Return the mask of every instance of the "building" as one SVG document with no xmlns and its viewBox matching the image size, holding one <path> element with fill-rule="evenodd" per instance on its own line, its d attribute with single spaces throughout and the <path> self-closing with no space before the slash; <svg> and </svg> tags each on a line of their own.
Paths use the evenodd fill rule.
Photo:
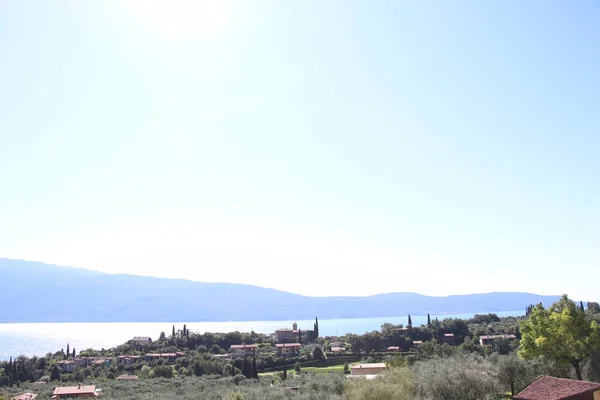
<svg viewBox="0 0 600 400">
<path fill-rule="evenodd" d="M 414 347 L 418 347 L 423 344 L 423 341 L 414 341 L 412 342 Z"/>
<path fill-rule="evenodd" d="M 441 342 L 450 345 L 456 345 L 456 338 L 454 334 L 452 333 L 446 333 L 441 336 Z"/>
<path fill-rule="evenodd" d="M 276 346 L 277 354 L 281 356 L 288 356 L 299 355 L 300 351 L 301 345 L 300 343 L 277 343 Z"/>
<path fill-rule="evenodd" d="M 132 341 L 138 344 L 145 344 L 153 342 L 151 341 L 153 340 L 149 337 L 145 336 L 137 336 L 133 338 Z"/>
<path fill-rule="evenodd" d="M 545 376 L 539 378 L 519 393 L 513 397 L 516 400 L 600 400 L 600 384 L 591 382 L 582 381 Z"/>
<path fill-rule="evenodd" d="M 78 385 L 80 386 L 64 387 L 56 387 L 54 390 L 53 395 L 50 399 L 57 400 L 63 399 L 86 398 L 91 398 L 99 396 L 99 392 L 96 388 L 96 386 L 88 386 Z"/>
<path fill-rule="evenodd" d="M 333 346 L 335 347 L 331 347 L 331 352 L 336 353 L 347 351 L 345 347 Z"/>
<path fill-rule="evenodd" d="M 11 398 L 11 400 L 32 400 L 36 398 L 37 398 L 37 394 L 36 394 L 28 392 Z"/>
<path fill-rule="evenodd" d="M 275 331 L 275 340 L 280 343 L 290 342 L 292 341 L 296 341 L 300 334 L 299 329 L 298 331 L 297 323 L 293 323 L 292 329 L 285 328 L 279 329 Z"/>
<path fill-rule="evenodd" d="M 387 349 L 387 351 L 392 352 L 398 352 L 400 351 L 400 347 L 398 346 L 389 346 Z"/>
<path fill-rule="evenodd" d="M 253 355 L 256 351 L 258 349 L 258 345 L 256 344 L 251 344 L 249 345 L 243 344 L 239 345 L 231 345 L 229 349 L 233 351 L 233 355 L 237 357 Z"/>
<path fill-rule="evenodd" d="M 517 338 L 515 335 L 511 334 L 505 334 L 503 335 L 488 335 L 480 336 L 480 340 L 479 341 L 481 346 L 492 346 L 495 340 L 502 340 L 500 339 L 509 340 L 516 340 Z"/>
<path fill-rule="evenodd" d="M 76 361 L 72 360 L 63 360 L 56 362 L 57 367 L 60 368 L 63 373 L 69 373 L 73 372 L 77 365 Z"/>
<path fill-rule="evenodd" d="M 386 371 L 387 367 L 385 363 L 370 363 L 366 364 L 359 364 L 351 366 L 351 375 L 376 375 Z"/>
<path fill-rule="evenodd" d="M 118 363 L 122 363 L 126 365 L 134 364 L 140 360 L 141 356 L 136 356 L 122 355 L 117 357 L 117 361 Z"/>
<path fill-rule="evenodd" d="M 115 378 L 117 380 L 137 380 L 140 378 L 136 375 L 123 374 Z"/>
<path fill-rule="evenodd" d="M 146 361 L 150 361 L 160 359 L 164 359 L 168 361 L 168 362 L 172 362 L 176 360 L 178 357 L 182 357 L 186 354 L 182 352 L 177 352 L 175 353 L 150 353 L 145 355 L 144 358 Z"/>
</svg>

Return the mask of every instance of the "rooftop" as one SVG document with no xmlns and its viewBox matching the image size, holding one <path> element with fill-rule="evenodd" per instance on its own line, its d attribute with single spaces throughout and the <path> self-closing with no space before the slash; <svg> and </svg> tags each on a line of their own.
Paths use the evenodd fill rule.
<svg viewBox="0 0 600 400">
<path fill-rule="evenodd" d="M 276 347 L 301 347 L 301 344 L 299 343 L 284 343 L 280 344 L 276 344 Z"/>
<path fill-rule="evenodd" d="M 600 390 L 600 384 L 591 382 L 582 381 L 544 376 L 536 380 L 518 394 L 514 396 L 514 400 L 561 400 L 566 399 L 583 394 Z"/>
<path fill-rule="evenodd" d="M 243 344 L 239 345 L 231 345 L 230 348 L 233 349 L 242 349 L 249 348 L 253 349 L 254 348 L 258 348 L 258 345 L 256 344 L 251 344 L 245 345 L 247 344 Z"/>
<path fill-rule="evenodd" d="M 351 369 L 362 368 L 387 368 L 386 364 L 384 363 L 368 363 L 364 364 L 358 364 L 351 366 Z"/>
<path fill-rule="evenodd" d="M 55 387 L 53 394 L 55 395 L 59 395 L 92 394 L 96 394 L 96 386 L 90 385 L 85 386 L 83 385 L 78 386 L 64 387 Z"/>
<path fill-rule="evenodd" d="M 11 400 L 31 400 L 36 398 L 37 396 L 37 394 L 36 394 L 28 392 L 11 398 Z"/>
<path fill-rule="evenodd" d="M 501 335 L 486 335 L 480 336 L 480 339 L 516 339 L 516 336 L 513 334 L 503 334 Z"/>
</svg>

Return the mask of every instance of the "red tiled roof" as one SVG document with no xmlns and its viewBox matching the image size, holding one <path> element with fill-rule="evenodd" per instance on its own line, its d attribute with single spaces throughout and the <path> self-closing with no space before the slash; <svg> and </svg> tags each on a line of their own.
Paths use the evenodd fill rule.
<svg viewBox="0 0 600 400">
<path fill-rule="evenodd" d="M 37 398 L 37 394 L 36 394 L 28 392 L 11 398 L 11 400 L 32 400 L 36 398 Z"/>
<path fill-rule="evenodd" d="M 84 394 L 96 394 L 96 387 L 92 385 L 87 386 L 79 385 L 81 386 L 63 387 L 55 387 L 53 394 L 56 395 L 63 395 Z"/>
<path fill-rule="evenodd" d="M 252 344 L 248 345 L 231 345 L 230 348 L 233 349 L 243 349 L 247 348 L 252 349 L 256 348 L 259 346 L 256 344 Z"/>
<path fill-rule="evenodd" d="M 480 339 L 516 339 L 516 336 L 512 334 L 506 334 L 504 335 L 486 335 L 480 336 Z"/>
<path fill-rule="evenodd" d="M 591 382 L 545 376 L 538 379 L 532 383 L 521 392 L 514 396 L 514 400 L 564 400 L 579 395 L 600 390 L 600 384 Z"/>
</svg>

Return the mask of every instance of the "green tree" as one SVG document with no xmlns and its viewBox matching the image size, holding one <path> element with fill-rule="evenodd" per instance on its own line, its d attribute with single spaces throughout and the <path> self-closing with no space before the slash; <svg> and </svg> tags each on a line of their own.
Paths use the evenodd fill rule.
<svg viewBox="0 0 600 400">
<path fill-rule="evenodd" d="M 347 360 L 344 364 L 344 374 L 349 374 L 350 372 L 350 368 L 348 363 Z"/>
<path fill-rule="evenodd" d="M 559 364 L 570 364 L 574 369 L 578 380 L 582 380 L 580 365 L 582 361 L 600 349 L 600 326 L 594 321 L 573 302 L 569 299 L 567 295 L 563 295 L 561 299 L 555 303 L 547 310 L 540 304 L 533 308 L 528 318 L 520 324 L 520 328 L 522 335 L 518 352 L 519 356 L 524 359 L 532 359 L 541 356 L 545 356 Z"/>
<path fill-rule="evenodd" d="M 596 302 L 588 302 L 587 304 L 587 308 L 588 312 L 593 313 L 600 313 L 600 305 Z"/>
<path fill-rule="evenodd" d="M 55 365 L 54 365 L 51 371 L 50 380 L 53 381 L 60 381 L 61 375 L 59 370 L 57 366 Z"/>
<path fill-rule="evenodd" d="M 294 366 L 294 371 L 299 374 L 301 371 L 301 366 L 299 361 L 296 361 L 295 365 Z"/>
<path fill-rule="evenodd" d="M 501 384 L 509 388 L 513 397 L 517 390 L 516 386 L 519 385 L 518 389 L 521 389 L 525 386 L 527 377 L 527 367 L 524 360 L 519 359 L 513 352 L 512 354 L 501 358 L 498 363 L 498 379 Z"/>
<path fill-rule="evenodd" d="M 67 343 L 67 346 L 65 355 L 65 359 L 67 359 L 69 357 L 70 353 L 69 343 Z"/>
<path fill-rule="evenodd" d="M 325 355 L 323 349 L 320 347 L 322 346 L 316 345 L 313 351 L 313 358 L 316 360 L 321 360 L 325 359 Z"/>
<path fill-rule="evenodd" d="M 430 314 L 428 312 L 427 317 L 427 326 L 430 326 L 431 324 Z"/>
<path fill-rule="evenodd" d="M 164 331 L 160 333 L 159 337 L 159 341 L 164 341 L 166 338 L 165 332 Z"/>
<path fill-rule="evenodd" d="M 249 379 L 252 378 L 252 369 L 251 364 L 248 358 L 246 358 L 243 360 L 242 369 L 242 373 L 245 377 Z"/>
<path fill-rule="evenodd" d="M 172 336 L 175 337 L 176 335 L 175 325 L 173 325 L 172 328 Z"/>
</svg>

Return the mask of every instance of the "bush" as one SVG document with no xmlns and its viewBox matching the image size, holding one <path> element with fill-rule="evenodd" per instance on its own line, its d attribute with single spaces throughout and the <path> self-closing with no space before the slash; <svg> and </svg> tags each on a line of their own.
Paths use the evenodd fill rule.
<svg viewBox="0 0 600 400">
<path fill-rule="evenodd" d="M 459 355 L 448 358 L 437 358 L 416 363 L 412 368 L 414 379 L 414 388 L 417 396 L 424 399 L 467 400 L 482 400 L 491 398 L 499 389 L 497 385 L 496 371 L 491 362 L 478 355 L 470 354 L 466 355 Z"/>
</svg>

